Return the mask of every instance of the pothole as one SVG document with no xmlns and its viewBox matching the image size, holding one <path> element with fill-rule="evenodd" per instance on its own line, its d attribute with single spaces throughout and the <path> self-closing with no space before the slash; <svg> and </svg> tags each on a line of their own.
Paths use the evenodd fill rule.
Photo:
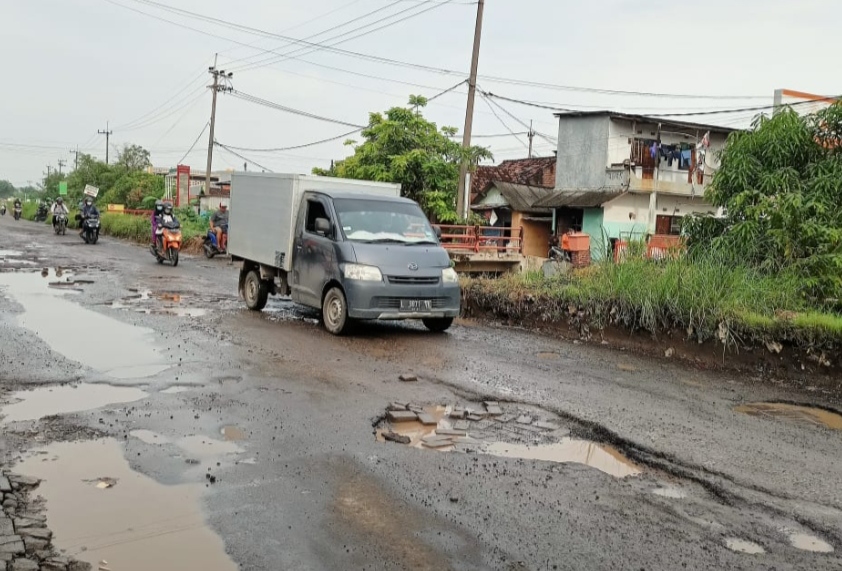
<svg viewBox="0 0 842 571">
<path fill-rule="evenodd" d="M 239 453 L 244 450 L 237 443 L 213 439 L 199 435 L 191 435 L 180 439 L 176 441 L 176 445 L 189 455 L 194 458 L 201 460 L 215 458 L 226 455 Z"/>
<path fill-rule="evenodd" d="M 829 553 L 834 551 L 834 549 L 830 544 L 819 538 L 810 534 L 799 532 L 789 532 L 788 535 L 790 543 L 795 548 L 806 551 L 820 553 Z"/>
<path fill-rule="evenodd" d="M 560 358 L 559 354 L 555 352 L 536 352 L 536 357 L 541 360 L 555 360 Z"/>
<path fill-rule="evenodd" d="M 201 511 L 200 501 L 203 488 L 201 484 L 188 484 L 165 486 L 142 474 L 132 471 L 124 457 L 122 447 L 115 439 L 53 444 L 42 451 L 58 458 L 44 463 L 40 454 L 35 453 L 18 466 L 21 473 L 44 479 L 37 492 L 46 499 L 49 527 L 54 532 L 53 544 L 67 554 L 86 562 L 98 570 L 101 561 L 108 561 L 107 568 L 122 571 L 147 571 L 151 569 L 201 569 L 205 571 L 235 571 L 237 567 L 225 552 L 223 541 L 207 526 Z"/>
<path fill-rule="evenodd" d="M 18 257 L 22 255 L 23 253 L 22 251 L 5 249 L 0 249 L 0 257 Z"/>
<path fill-rule="evenodd" d="M 395 442 L 413 447 L 448 452 L 476 452 L 495 456 L 561 463 L 576 463 L 592 467 L 618 478 L 638 475 L 642 470 L 617 450 L 612 447 L 581 439 L 569 438 L 569 432 L 551 419 L 540 418 L 535 411 L 523 410 L 506 412 L 499 403 L 488 401 L 482 405 L 464 406 L 441 405 L 422 407 L 407 403 L 393 403 L 389 405 L 385 419 L 376 430 L 376 440 Z"/>
<path fill-rule="evenodd" d="M 76 385 L 51 386 L 12 393 L 9 398 L 12 402 L 0 410 L 4 422 L 37 420 L 43 417 L 92 410 L 111 404 L 132 402 L 145 398 L 149 394 L 135 387 L 119 387 L 103 384 L 81 384 Z"/>
<path fill-rule="evenodd" d="M 815 407 L 782 403 L 760 402 L 741 405 L 734 407 L 734 411 L 752 416 L 772 419 L 783 420 L 809 426 L 829 428 L 835 430 L 842 430 L 842 414 Z"/>
<path fill-rule="evenodd" d="M 69 271 L 59 272 L 49 269 L 45 275 L 34 272 L 16 272 L 0 273 L 0 283 L 23 308 L 24 312 L 17 317 L 19 325 L 33 332 L 52 349 L 65 357 L 115 378 L 128 379 L 152 376 L 169 367 L 151 344 L 152 330 L 129 325 L 88 309 L 68 299 L 65 287 L 50 287 L 58 282 L 80 284 Z"/>
<path fill-rule="evenodd" d="M 761 554 L 765 553 L 765 549 L 758 544 L 750 541 L 731 537 L 733 538 L 726 538 L 725 543 L 726 547 L 732 551 L 747 554 Z"/>
<path fill-rule="evenodd" d="M 137 429 L 130 432 L 131 436 L 138 439 L 147 444 L 162 445 L 170 443 L 170 440 L 162 435 L 149 430 L 141 429 Z"/>
<path fill-rule="evenodd" d="M 160 315 L 173 315 L 179 317 L 200 317 L 208 314 L 211 310 L 204 308 L 190 307 L 179 305 L 191 297 L 185 294 L 164 292 L 156 294 L 147 290 L 130 295 L 106 304 L 108 308 L 137 313 Z"/>
<path fill-rule="evenodd" d="M 225 441 L 241 441 L 246 439 L 246 435 L 244 431 L 238 427 L 229 425 L 222 427 L 220 431 Z"/>
<path fill-rule="evenodd" d="M 687 497 L 687 493 L 683 490 L 679 488 L 670 486 L 661 486 L 661 487 L 654 489 L 651 493 L 658 496 L 667 498 L 676 499 L 683 499 Z"/>
<path fill-rule="evenodd" d="M 190 391 L 192 389 L 189 387 L 176 385 L 178 386 L 173 386 L 166 389 L 160 391 L 160 393 L 165 394 L 176 394 Z"/>
</svg>

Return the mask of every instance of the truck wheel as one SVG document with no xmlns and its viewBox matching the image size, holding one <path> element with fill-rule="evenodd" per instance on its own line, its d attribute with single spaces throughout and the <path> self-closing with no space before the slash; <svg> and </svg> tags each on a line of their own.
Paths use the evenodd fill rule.
<svg viewBox="0 0 842 571">
<path fill-rule="evenodd" d="M 341 335 L 347 331 L 349 327 L 349 321 L 347 307 L 347 302 L 344 294 L 341 289 L 337 287 L 333 287 L 326 294 L 323 302 L 322 315 L 323 322 L 327 331 L 335 335 Z"/>
<path fill-rule="evenodd" d="M 248 309 L 255 311 L 261 311 L 266 305 L 268 299 L 269 291 L 265 282 L 261 279 L 257 270 L 250 270 L 245 278 L 243 288 L 243 295 Z"/>
<path fill-rule="evenodd" d="M 453 322 L 453 318 L 427 318 L 422 320 L 423 323 L 428 330 L 435 333 L 441 333 L 445 331 L 450 328 Z"/>
</svg>

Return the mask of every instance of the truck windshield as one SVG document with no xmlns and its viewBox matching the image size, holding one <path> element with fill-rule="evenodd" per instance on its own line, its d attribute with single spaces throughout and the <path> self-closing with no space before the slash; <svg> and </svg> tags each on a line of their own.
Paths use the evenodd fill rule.
<svg viewBox="0 0 842 571">
<path fill-rule="evenodd" d="M 368 243 L 389 242 L 410 244 L 423 243 L 438 244 L 434 233 L 425 215 L 416 204 L 377 200 L 335 199 L 334 203 L 342 230 L 346 238 L 351 241 Z"/>
</svg>

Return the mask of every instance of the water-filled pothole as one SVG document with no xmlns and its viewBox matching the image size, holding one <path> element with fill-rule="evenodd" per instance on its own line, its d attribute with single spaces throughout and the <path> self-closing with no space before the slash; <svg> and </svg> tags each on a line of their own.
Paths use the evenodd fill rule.
<svg viewBox="0 0 842 571">
<path fill-rule="evenodd" d="M 223 426 L 220 431 L 225 441 L 241 441 L 246 439 L 246 435 L 244 431 L 238 427 L 233 425 Z"/>
<path fill-rule="evenodd" d="M 0 273 L 0 283 L 23 308 L 24 312 L 17 317 L 18 324 L 34 333 L 55 351 L 70 360 L 75 361 L 115 378 L 128 379 L 152 376 L 168 368 L 163 358 L 151 345 L 152 330 L 129 325 L 85 308 L 69 299 L 67 288 L 55 287 L 56 283 L 74 283 L 72 273 L 66 271 L 57 276 L 56 270 L 49 270 L 45 275 L 34 272 L 10 272 Z"/>
<path fill-rule="evenodd" d="M 801 532 L 789 532 L 788 535 L 791 545 L 796 548 L 801 550 L 819 553 L 829 553 L 834 551 L 834 549 L 830 544 L 819 538 L 813 535 Z"/>
<path fill-rule="evenodd" d="M 18 466 L 19 472 L 43 479 L 37 492 L 46 499 L 48 524 L 54 535 L 53 544 L 68 555 L 92 564 L 96 570 L 100 561 L 108 561 L 107 568 L 122 571 L 147 571 L 153 569 L 200 569 L 204 571 L 235 571 L 237 567 L 226 554 L 222 540 L 207 526 L 200 508 L 201 484 L 165 486 L 142 474 L 132 471 L 124 457 L 121 445 L 113 439 L 54 444 L 44 450 L 54 459 L 43 462 L 43 455 L 33 455 Z M 120 485 L 108 486 L 111 481 Z"/>
<path fill-rule="evenodd" d="M 737 412 L 758 417 L 783 420 L 816 427 L 823 427 L 842 431 L 842 414 L 814 407 L 782 403 L 761 402 L 740 405 L 733 408 Z"/>
<path fill-rule="evenodd" d="M 244 450 L 237 443 L 213 439 L 199 435 L 192 435 L 179 439 L 175 444 L 193 458 L 200 460 L 215 458 L 226 455 L 239 453 Z"/>
<path fill-rule="evenodd" d="M 747 554 L 761 554 L 765 553 L 765 549 L 758 544 L 750 541 L 731 537 L 733 538 L 726 538 L 725 543 L 727 548 L 735 552 Z"/>
<path fill-rule="evenodd" d="M 410 404 L 394 403 L 389 406 L 386 419 L 376 430 L 376 440 L 398 442 L 412 447 L 447 452 L 477 452 L 502 457 L 562 463 L 576 463 L 592 467 L 618 478 L 638 475 L 642 470 L 617 450 L 612 447 L 585 440 L 567 437 L 568 431 L 551 420 L 543 420 L 523 411 L 508 415 L 498 402 L 488 402 L 474 407 L 442 406 L 416 407 Z"/>
<path fill-rule="evenodd" d="M 3 417 L 3 422 L 9 422 L 35 420 L 48 416 L 92 410 L 111 404 L 132 402 L 145 398 L 147 393 L 135 387 L 119 387 L 103 384 L 82 384 L 75 385 L 50 386 L 36 389 L 16 392 L 10 395 L 11 404 L 4 406 L 0 412 Z"/>
<path fill-rule="evenodd" d="M 149 430 L 143 429 L 137 429 L 130 432 L 131 436 L 138 439 L 147 444 L 162 445 L 170 443 L 170 440 L 164 436 Z"/>
</svg>

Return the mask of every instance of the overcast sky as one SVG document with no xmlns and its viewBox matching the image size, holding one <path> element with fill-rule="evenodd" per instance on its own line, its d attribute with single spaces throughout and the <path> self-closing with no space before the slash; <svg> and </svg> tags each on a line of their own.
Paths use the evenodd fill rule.
<svg viewBox="0 0 842 571">
<path fill-rule="evenodd" d="M 180 160 L 198 170 L 205 169 L 208 136 L 203 130 L 211 115 L 207 68 L 218 51 L 220 68 L 234 71 L 233 88 L 275 103 L 352 124 L 365 124 L 368 112 L 405 104 L 410 94 L 434 95 L 465 78 L 455 75 L 379 62 L 323 49 L 310 53 L 281 39 L 235 28 L 242 26 L 365 54 L 464 73 L 469 67 L 477 3 L 465 0 L 160 0 L 160 4 L 222 20 L 226 25 L 212 24 L 193 15 L 169 12 L 144 0 L 0 0 L 3 87 L 0 91 L 0 177 L 20 186 L 41 180 L 48 164 L 55 167 L 60 158 L 72 166 L 71 147 L 105 158 L 105 137 L 96 133 L 110 124 L 113 146 L 136 142 L 151 150 L 154 166 L 172 167 Z M 838 64 L 838 25 L 842 20 L 842 2 L 835 0 L 711 0 L 700 2 L 619 0 L 486 0 L 479 87 L 502 96 L 582 109 L 609 108 L 642 113 L 741 108 L 770 104 L 776 87 L 829 95 L 842 93 Z M 340 135 L 351 128 L 260 106 L 228 95 L 220 95 L 215 139 L 226 145 L 262 149 L 294 146 Z M 497 107 L 498 120 L 483 99 L 478 98 L 474 134 L 522 133 L 531 119 L 538 131 L 553 137 L 557 131 L 552 111 L 497 100 L 514 118 Z M 245 157 L 277 172 L 305 172 L 344 156 L 349 150 L 337 142 L 279 153 L 241 151 Z M 466 91 L 464 86 L 432 102 L 424 113 L 439 125 L 463 126 Z M 497 160 L 526 156 L 526 137 L 475 138 L 474 143 L 491 146 Z M 567 89 L 563 86 L 634 92 L 732 97 L 728 99 L 607 94 Z M 213 169 L 243 168 L 243 159 L 217 148 Z M 744 125 L 752 112 L 693 119 L 732 125 Z M 536 136 L 536 152 L 550 155 L 554 145 Z M 523 81 L 553 84 L 553 88 L 524 85 Z"/>
</svg>

